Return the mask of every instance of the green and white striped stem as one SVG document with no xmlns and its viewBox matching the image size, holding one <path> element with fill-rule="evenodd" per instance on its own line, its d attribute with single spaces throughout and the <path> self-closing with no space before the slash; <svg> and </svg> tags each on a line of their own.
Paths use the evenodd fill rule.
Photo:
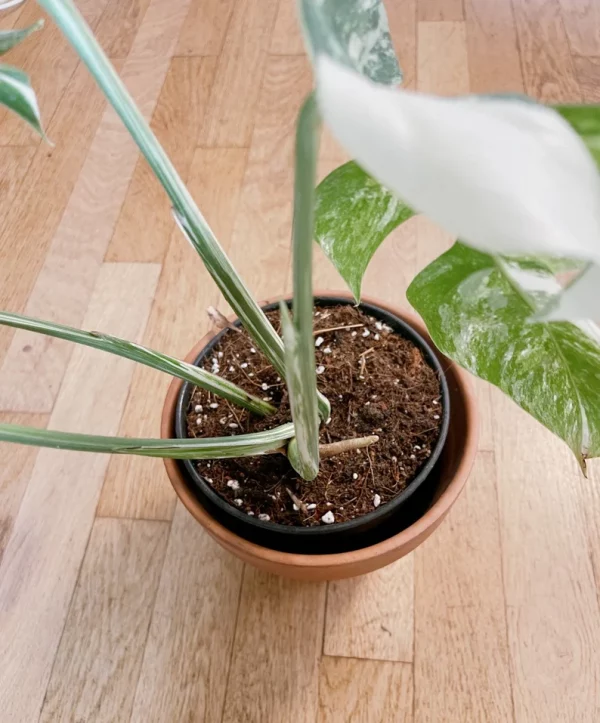
<svg viewBox="0 0 600 723">
<path fill-rule="evenodd" d="M 148 125 L 107 57 L 100 47 L 91 30 L 71 0 L 38 0 L 42 6 L 55 21 L 88 68 L 109 101 L 127 128 L 172 202 L 174 215 L 185 234 L 199 254 L 217 285 L 248 331 L 280 375 L 284 377 L 283 343 L 233 267 L 167 155 Z"/>
<path fill-rule="evenodd" d="M 9 424 L 0 424 L 0 441 L 43 447 L 95 453 L 124 454 L 152 457 L 160 457 L 178 459 L 222 459 L 246 456 L 254 456 L 279 451 L 294 434 L 293 424 L 288 423 L 267 431 L 257 433 L 215 438 L 181 439 L 169 440 L 107 437 L 55 431 Z"/>
<path fill-rule="evenodd" d="M 63 339 L 94 348 L 129 359 L 190 382 L 254 413 L 263 416 L 276 411 L 272 405 L 248 393 L 234 384 L 190 364 L 137 344 L 98 332 L 87 332 L 54 323 L 42 321 L 21 315 L 0 311 L 0 324 Z"/>
</svg>

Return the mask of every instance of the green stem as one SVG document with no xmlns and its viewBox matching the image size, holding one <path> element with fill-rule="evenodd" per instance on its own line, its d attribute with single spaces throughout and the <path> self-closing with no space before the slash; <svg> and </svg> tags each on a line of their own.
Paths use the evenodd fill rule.
<svg viewBox="0 0 600 723">
<path fill-rule="evenodd" d="M 234 384 L 190 364 L 134 343 L 101 333 L 83 331 L 62 325 L 38 320 L 20 315 L 0 311 L 0 324 L 67 340 L 126 358 L 193 383 L 202 388 L 247 409 L 256 414 L 263 416 L 276 411 L 272 405 L 248 393 Z"/>
<path fill-rule="evenodd" d="M 216 438 L 180 439 L 165 440 L 157 439 L 122 438 L 79 434 L 6 424 L 0 424 L 0 441 L 50 448 L 87 452 L 117 454 L 127 454 L 151 457 L 163 457 L 177 459 L 221 459 L 245 456 L 253 456 L 279 450 L 294 434 L 293 424 L 288 423 L 267 431 L 257 433 Z"/>
</svg>

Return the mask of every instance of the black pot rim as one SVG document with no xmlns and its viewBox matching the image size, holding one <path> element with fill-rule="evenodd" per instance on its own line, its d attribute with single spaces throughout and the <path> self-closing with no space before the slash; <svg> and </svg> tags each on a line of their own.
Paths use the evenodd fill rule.
<svg viewBox="0 0 600 723">
<path fill-rule="evenodd" d="M 427 362 L 436 371 L 440 384 L 442 403 L 440 433 L 430 456 L 409 483 L 396 497 L 372 511 L 348 521 L 326 525 L 318 525 L 310 527 L 284 525 L 279 523 L 262 521 L 241 511 L 222 498 L 197 470 L 194 465 L 194 460 L 175 460 L 189 482 L 191 490 L 203 494 L 222 512 L 254 531 L 309 539 L 346 534 L 390 515 L 391 509 L 399 507 L 411 497 L 432 472 L 442 452 L 448 432 L 450 417 L 450 401 L 447 380 L 439 360 L 428 342 L 407 322 L 393 313 L 372 303 L 361 302 L 358 307 L 370 316 L 383 317 L 393 330 L 411 341 L 422 351 Z M 184 382 L 178 392 L 175 410 L 175 434 L 177 438 L 187 438 L 187 410 L 192 393 L 196 386 L 193 382 Z M 348 297 L 336 296 L 314 296 L 314 302 L 317 307 L 355 304 Z M 198 367 L 229 330 L 224 329 L 213 337 L 192 362 Z M 267 312 L 279 308 L 279 301 L 261 307 Z M 241 327 L 241 322 L 236 318 L 233 325 Z M 291 298 L 284 301 L 291 308 Z"/>
</svg>

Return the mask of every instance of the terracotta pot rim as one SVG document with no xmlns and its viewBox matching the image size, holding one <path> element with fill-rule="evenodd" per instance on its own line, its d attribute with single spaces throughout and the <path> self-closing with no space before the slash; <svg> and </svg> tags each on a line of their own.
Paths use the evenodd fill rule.
<svg viewBox="0 0 600 723">
<path fill-rule="evenodd" d="M 373 545 L 345 552 L 322 554 L 308 554 L 284 552 L 261 546 L 238 536 L 215 520 L 202 506 L 189 488 L 176 461 L 169 459 L 164 460 L 168 475 L 179 498 L 188 510 L 207 530 L 211 535 L 232 552 L 245 558 L 250 557 L 258 558 L 276 567 L 285 567 L 290 570 L 334 570 L 352 564 L 361 564 L 371 559 L 392 555 L 394 550 L 410 544 L 413 540 L 426 537 L 429 530 L 437 526 L 457 499 L 465 483 L 471 469 L 477 449 L 478 433 L 478 418 L 473 388 L 467 372 L 452 364 L 452 370 L 465 402 L 465 412 L 468 416 L 462 456 L 453 477 L 444 491 L 418 520 L 400 532 Z M 171 438 L 177 397 L 183 380 L 173 379 L 166 397 L 161 420 L 161 438 Z M 428 335 L 423 323 L 415 314 L 370 297 L 364 297 L 364 301 L 381 307 L 405 320 L 427 339 Z M 205 345 L 216 335 L 210 331 L 198 342 L 185 359 L 194 360 Z M 332 296 L 352 298 L 347 292 L 314 290 L 314 296 Z M 261 302 L 261 306 L 277 301 L 284 296 Z"/>
</svg>

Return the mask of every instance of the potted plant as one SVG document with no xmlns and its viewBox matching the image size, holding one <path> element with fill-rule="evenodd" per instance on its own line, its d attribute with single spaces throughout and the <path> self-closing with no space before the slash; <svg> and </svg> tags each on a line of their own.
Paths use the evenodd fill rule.
<svg viewBox="0 0 600 723">
<path fill-rule="evenodd" d="M 401 77 L 381 1 L 299 0 L 300 17 L 315 70 L 315 91 L 307 98 L 297 119 L 293 236 L 293 298 L 258 304 L 243 284 L 190 195 L 71 0 L 39 0 L 66 35 L 129 130 L 172 202 L 174 217 L 238 317 L 231 321 L 212 310 L 219 332 L 201 339 L 184 362 L 106 334 L 86 332 L 9 313 L 0 313 L 0 323 L 74 341 L 138 361 L 175 376 L 163 408 L 161 439 L 122 439 L 0 425 L 0 440 L 87 451 L 164 457 L 170 479 L 183 503 L 219 543 L 249 563 L 281 574 L 307 579 L 330 579 L 360 574 L 381 567 L 413 549 L 435 529 L 461 492 L 476 453 L 477 415 L 466 369 L 496 385 L 569 444 L 585 470 L 585 458 L 600 455 L 600 337 L 588 317 L 594 317 L 593 292 L 600 259 L 600 183 L 592 154 L 597 146 L 597 109 L 575 106 L 550 109 L 516 97 L 440 99 L 398 90 Z M 391 231 L 418 212 L 426 213 L 462 240 L 415 277 L 407 296 L 428 327 L 410 312 L 360 297 L 361 280 L 371 256 Z M 0 99 L 43 133 L 34 94 L 23 73 L 0 65 Z M 321 118 L 356 160 L 337 168 L 315 189 L 316 162 Z M 312 244 L 315 239 L 347 282 L 353 294 L 313 293 L 311 279 Z M 35 28 L 0 34 L 0 52 L 7 50 Z"/>
</svg>

